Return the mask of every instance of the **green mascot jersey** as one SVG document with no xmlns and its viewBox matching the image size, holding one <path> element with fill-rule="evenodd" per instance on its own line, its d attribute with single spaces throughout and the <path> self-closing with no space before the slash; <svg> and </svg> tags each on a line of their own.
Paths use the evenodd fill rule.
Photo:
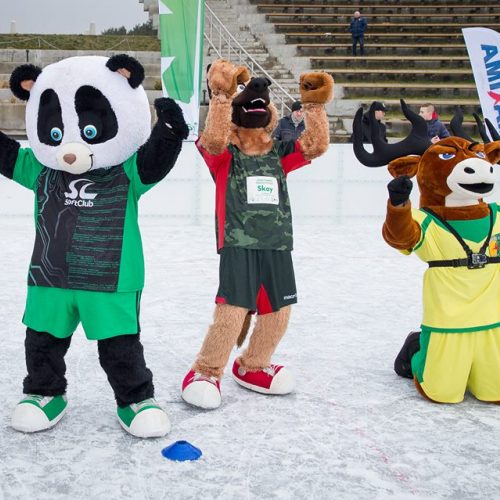
<svg viewBox="0 0 500 500">
<path fill-rule="evenodd" d="M 135 154 L 122 164 L 108 169 L 100 169 L 77 175 L 44 167 L 35 157 L 31 149 L 19 149 L 12 179 L 35 193 L 35 216 L 36 238 L 28 276 L 28 285 L 76 290 L 108 292 L 129 292 L 142 290 L 144 283 L 144 262 L 141 238 L 138 223 L 138 198 L 156 184 L 142 184 L 138 173 Z"/>
</svg>

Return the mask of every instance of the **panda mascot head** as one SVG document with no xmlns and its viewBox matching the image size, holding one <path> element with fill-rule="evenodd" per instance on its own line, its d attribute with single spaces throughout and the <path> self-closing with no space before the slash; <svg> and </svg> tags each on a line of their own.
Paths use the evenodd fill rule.
<svg viewBox="0 0 500 500">
<path fill-rule="evenodd" d="M 29 143 L 38 161 L 48 168 L 79 174 L 95 169 L 106 168 L 121 164 L 145 143 L 151 133 L 151 116 L 147 96 L 141 84 L 144 78 L 144 70 L 136 60 L 126 55 L 118 55 L 110 58 L 98 56 L 72 57 L 47 66 L 42 70 L 34 65 L 24 65 L 16 68 L 11 77 L 10 87 L 16 97 L 27 101 L 26 114 L 26 127 Z"/>
</svg>

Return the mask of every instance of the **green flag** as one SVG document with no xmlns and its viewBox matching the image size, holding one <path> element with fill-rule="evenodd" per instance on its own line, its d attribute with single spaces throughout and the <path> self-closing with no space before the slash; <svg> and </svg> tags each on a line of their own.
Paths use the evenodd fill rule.
<svg viewBox="0 0 500 500">
<path fill-rule="evenodd" d="M 165 95 L 176 100 L 182 109 L 190 130 L 190 140 L 195 140 L 198 130 L 200 93 L 201 89 L 201 67 L 203 59 L 204 0 L 159 0 L 159 10 L 161 49 L 161 78 L 163 91 Z"/>
</svg>

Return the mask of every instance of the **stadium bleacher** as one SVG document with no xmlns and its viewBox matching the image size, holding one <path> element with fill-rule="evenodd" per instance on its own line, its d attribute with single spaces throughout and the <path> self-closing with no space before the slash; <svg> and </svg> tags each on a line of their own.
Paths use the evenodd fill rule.
<svg viewBox="0 0 500 500">
<path fill-rule="evenodd" d="M 334 76 L 336 83 L 342 85 L 344 98 L 360 100 L 364 106 L 375 100 L 384 100 L 389 106 L 398 104 L 400 96 L 416 106 L 428 101 L 435 103 L 444 122 L 448 122 L 456 106 L 460 105 L 466 115 L 464 126 L 471 134 L 477 134 L 470 112 L 479 110 L 479 102 L 468 56 L 461 31 L 465 27 L 484 27 L 500 31 L 500 1 L 481 1 L 437 0 L 371 0 L 366 4 L 343 0 L 297 2 L 250 0 L 274 27 L 276 32 L 284 34 L 287 44 L 296 45 L 298 55 L 310 58 L 311 67 L 329 72 Z M 365 56 L 352 57 L 351 38 L 348 27 L 355 10 L 359 10 L 369 23 L 365 38 Z M 393 113 L 387 113 L 389 130 L 396 135 L 405 133 L 405 122 L 397 118 L 401 111 L 395 108 Z"/>
</svg>

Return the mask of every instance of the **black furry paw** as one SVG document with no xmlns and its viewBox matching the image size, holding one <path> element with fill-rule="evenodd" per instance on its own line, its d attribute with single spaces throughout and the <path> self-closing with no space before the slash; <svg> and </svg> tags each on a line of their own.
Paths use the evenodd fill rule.
<svg viewBox="0 0 500 500">
<path fill-rule="evenodd" d="M 159 98 L 155 100 L 154 104 L 158 117 L 159 121 L 163 122 L 172 132 L 176 136 L 184 140 L 189 136 L 189 129 L 186 123 L 180 106 L 171 98 Z"/>
<path fill-rule="evenodd" d="M 411 360 L 414 354 L 420 350 L 420 331 L 412 331 L 407 337 L 403 346 L 397 356 L 394 363 L 394 371 L 400 376 L 406 378 L 413 378 L 413 375 L 411 367 Z"/>
<path fill-rule="evenodd" d="M 388 187 L 389 197 L 392 205 L 397 206 L 403 204 L 408 201 L 413 187 L 413 184 L 410 178 L 406 174 L 401 176 L 397 177 L 390 181 L 387 187 Z"/>
</svg>

